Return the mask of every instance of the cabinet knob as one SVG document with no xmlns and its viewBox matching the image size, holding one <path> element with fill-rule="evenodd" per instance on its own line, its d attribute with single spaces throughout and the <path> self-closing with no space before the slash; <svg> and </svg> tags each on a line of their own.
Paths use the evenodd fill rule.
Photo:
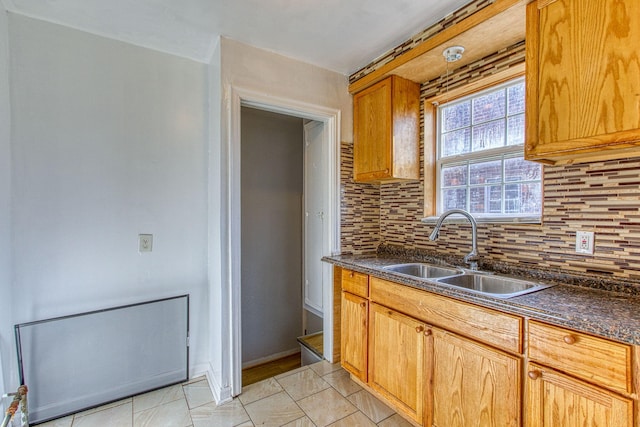
<svg viewBox="0 0 640 427">
<path fill-rule="evenodd" d="M 433 332 L 431 329 L 427 329 L 424 331 L 424 335 L 426 336 L 430 336 L 434 333 Z"/>
<path fill-rule="evenodd" d="M 567 335 L 563 337 L 563 341 L 567 344 L 571 345 L 575 343 L 576 341 L 576 337 L 572 335 Z"/>
<path fill-rule="evenodd" d="M 366 308 L 366 302 L 362 302 L 361 301 L 360 306 L 364 308 L 365 306 Z"/>
<path fill-rule="evenodd" d="M 541 371 L 537 370 L 533 370 L 528 372 L 528 377 L 533 380 L 535 380 L 539 379 L 542 375 Z"/>
<path fill-rule="evenodd" d="M 424 326 L 420 325 L 415 327 L 416 331 L 416 332 L 420 333 L 424 331 Z"/>
<path fill-rule="evenodd" d="M 352 270 L 349 274 L 349 277 L 352 278 L 353 278 L 355 274 L 354 273 Z"/>
</svg>

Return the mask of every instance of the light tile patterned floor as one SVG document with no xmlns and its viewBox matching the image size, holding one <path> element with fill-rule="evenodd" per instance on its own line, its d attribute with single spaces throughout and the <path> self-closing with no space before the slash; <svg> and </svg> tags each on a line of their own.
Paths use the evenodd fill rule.
<svg viewBox="0 0 640 427">
<path fill-rule="evenodd" d="M 412 427 L 409 423 L 350 379 L 348 373 L 337 365 L 322 361 L 245 387 L 242 394 L 231 402 L 216 407 L 206 379 L 202 378 L 137 396 L 40 425 L 44 427 L 254 427 L 261 426 L 282 427 Z"/>
</svg>

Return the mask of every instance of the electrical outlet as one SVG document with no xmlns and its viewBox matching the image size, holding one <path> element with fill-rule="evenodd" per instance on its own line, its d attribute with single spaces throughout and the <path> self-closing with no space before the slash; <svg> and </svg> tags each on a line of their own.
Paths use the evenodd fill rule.
<svg viewBox="0 0 640 427">
<path fill-rule="evenodd" d="M 152 251 L 153 243 L 153 235 L 151 234 L 139 234 L 139 251 L 140 253 L 145 252 L 150 252 Z"/>
<path fill-rule="evenodd" d="M 594 254 L 594 232 L 588 231 L 577 231 L 576 234 L 576 250 L 575 248 L 576 253 L 589 254 Z"/>
</svg>

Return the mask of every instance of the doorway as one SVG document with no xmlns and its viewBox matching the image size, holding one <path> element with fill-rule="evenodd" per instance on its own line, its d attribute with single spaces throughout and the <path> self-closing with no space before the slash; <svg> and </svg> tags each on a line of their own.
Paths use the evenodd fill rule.
<svg viewBox="0 0 640 427">
<path fill-rule="evenodd" d="M 250 107 L 301 118 L 307 121 L 317 121 L 322 123 L 321 139 L 323 148 L 321 164 L 323 172 L 321 194 L 327 205 L 323 216 L 322 245 L 322 255 L 337 254 L 339 250 L 339 170 L 340 110 L 333 109 L 292 100 L 277 98 L 245 89 L 231 86 L 229 92 L 230 129 L 226 145 L 229 154 L 228 161 L 229 175 L 228 200 L 229 204 L 227 230 L 229 234 L 229 253 L 228 264 L 230 311 L 227 318 L 230 343 L 228 356 L 230 396 L 240 395 L 242 388 L 242 361 L 241 276 L 242 254 L 240 238 L 241 234 L 241 111 L 242 107 Z M 333 361 L 335 350 L 333 331 L 334 308 L 333 303 L 334 294 L 330 264 L 322 263 L 324 285 L 322 293 L 323 309 L 322 325 L 325 332 L 323 339 L 325 360 Z"/>
<path fill-rule="evenodd" d="M 242 106 L 241 115 L 241 263 L 242 365 L 244 369 L 279 359 L 301 352 L 296 340 L 303 332 L 302 312 L 303 242 L 304 159 L 303 134 L 303 119 L 292 116 Z"/>
<path fill-rule="evenodd" d="M 241 318 L 243 385 L 248 385 L 251 380 L 284 367 L 294 368 L 321 360 L 323 356 L 323 289 L 326 279 L 322 263 L 324 219 L 326 206 L 322 190 L 324 177 L 324 123 L 245 106 L 241 109 Z M 291 363 L 297 356 L 298 366 Z"/>
</svg>

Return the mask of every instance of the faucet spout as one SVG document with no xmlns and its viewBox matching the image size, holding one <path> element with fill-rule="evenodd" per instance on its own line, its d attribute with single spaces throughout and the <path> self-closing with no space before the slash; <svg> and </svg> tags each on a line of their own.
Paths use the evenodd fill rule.
<svg viewBox="0 0 640 427">
<path fill-rule="evenodd" d="M 472 228 L 472 243 L 471 241 L 472 248 L 471 252 L 464 257 L 465 263 L 469 264 L 471 270 L 477 270 L 479 257 L 477 247 L 477 222 L 470 213 L 465 210 L 459 209 L 453 209 L 443 213 L 438 219 L 434 228 L 429 237 L 430 240 L 435 241 L 439 238 L 439 231 L 445 219 L 449 216 L 455 214 L 459 214 L 467 218 L 471 224 Z"/>
</svg>

